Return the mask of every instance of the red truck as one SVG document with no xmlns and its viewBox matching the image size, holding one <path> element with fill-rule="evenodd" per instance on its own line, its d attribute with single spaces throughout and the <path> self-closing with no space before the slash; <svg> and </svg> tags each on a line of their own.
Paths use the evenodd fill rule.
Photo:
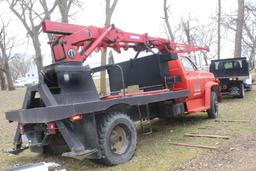
<svg viewBox="0 0 256 171">
<path fill-rule="evenodd" d="M 206 50 L 208 48 L 176 43 L 162 38 L 150 37 L 146 34 L 138 34 L 125 32 L 112 25 L 101 28 L 92 26 L 88 27 L 47 21 L 43 21 L 42 26 L 43 31 L 53 35 L 54 39 L 49 42 L 55 63 L 45 67 L 41 72 L 38 84 L 27 88 L 22 109 L 6 112 L 6 119 L 12 122 L 17 122 L 18 124 L 14 140 L 15 147 L 8 152 L 17 154 L 28 148 L 33 152 L 57 154 L 82 160 L 86 158 L 109 165 L 116 165 L 130 160 L 135 152 L 137 141 L 137 133 L 133 121 L 141 121 L 141 126 L 145 133 L 151 132 L 150 118 L 168 118 L 196 112 L 207 112 L 209 118 L 216 118 L 218 114 L 219 84 L 212 73 L 199 71 L 190 58 L 179 56 L 178 54 L 200 50 Z M 92 69 L 82 64 L 90 54 L 97 49 L 105 49 L 111 48 L 118 52 L 132 48 L 137 52 L 134 58 L 124 62 L 106 65 Z M 92 74 L 107 70 L 109 79 L 110 94 L 103 97 L 99 96 L 92 78 Z M 125 90 L 130 86 L 136 86 L 139 90 L 131 93 Z M 24 135 L 28 141 L 30 146 L 23 146 Z M 140 52 L 148 52 L 148 56 L 138 57 Z"/>
</svg>

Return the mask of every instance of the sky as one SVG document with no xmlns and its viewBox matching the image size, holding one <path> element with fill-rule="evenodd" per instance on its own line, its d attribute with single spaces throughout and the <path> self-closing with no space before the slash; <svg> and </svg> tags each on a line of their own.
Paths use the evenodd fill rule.
<svg viewBox="0 0 256 171">
<path fill-rule="evenodd" d="M 125 31 L 137 33 L 147 33 L 151 36 L 155 36 L 166 37 L 163 26 L 163 8 L 163 4 L 162 0 L 119 0 L 112 18 L 112 22 L 117 27 Z M 170 25 L 175 28 L 180 21 L 181 17 L 195 19 L 200 24 L 207 24 L 212 21 L 212 17 L 216 16 L 217 10 L 217 0 L 169 0 L 170 8 Z M 92 25 L 100 27 L 104 26 L 104 16 L 105 0 L 84 0 L 82 4 L 82 9 L 75 8 L 70 12 L 74 14 L 70 20 L 70 23 L 88 26 Z M 33 54 L 33 48 L 30 40 L 26 36 L 26 31 L 17 19 L 10 11 L 7 4 L 0 4 L 0 11 L 2 18 L 10 18 L 11 22 L 10 23 L 11 35 L 16 38 L 16 42 L 15 53 L 23 53 Z M 225 44 L 225 48 L 220 55 L 227 57 L 232 56 L 233 52 L 232 46 L 233 35 L 226 36 L 224 28 L 223 31 L 223 40 L 222 44 Z M 47 43 L 46 35 L 40 37 L 43 55 L 44 55 L 44 65 L 47 65 L 51 63 L 50 49 Z M 237 0 L 223 0 L 222 5 L 226 13 L 235 11 L 237 7 Z M 99 54 L 94 53 L 85 61 L 92 66 L 100 65 L 100 58 Z M 129 52 L 128 55 L 123 54 L 121 55 L 114 54 L 114 57 L 117 56 L 115 60 L 118 61 L 123 61 L 131 58 Z M 54 19 L 58 19 L 57 17 L 53 17 Z"/>
</svg>

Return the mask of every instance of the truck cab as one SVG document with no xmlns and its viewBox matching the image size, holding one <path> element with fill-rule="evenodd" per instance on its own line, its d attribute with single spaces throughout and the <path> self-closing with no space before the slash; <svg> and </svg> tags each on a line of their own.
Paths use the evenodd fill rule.
<svg viewBox="0 0 256 171">
<path fill-rule="evenodd" d="M 181 78 L 181 81 L 173 85 L 172 89 L 175 91 L 177 90 L 186 89 L 189 91 L 189 95 L 186 99 L 187 113 L 194 112 L 203 111 L 208 109 L 210 105 L 211 92 L 214 91 L 219 99 L 220 95 L 218 85 L 218 80 L 216 80 L 213 74 L 209 72 L 199 70 L 189 57 L 181 56 L 180 56 L 178 60 L 170 61 L 169 60 L 170 75 L 177 76 Z"/>
</svg>

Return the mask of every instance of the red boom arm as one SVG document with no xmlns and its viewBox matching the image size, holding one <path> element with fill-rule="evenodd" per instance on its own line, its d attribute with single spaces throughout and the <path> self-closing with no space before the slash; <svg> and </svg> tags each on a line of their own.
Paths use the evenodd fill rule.
<svg viewBox="0 0 256 171">
<path fill-rule="evenodd" d="M 146 34 L 140 34 L 125 32 L 117 28 L 113 25 L 109 25 L 102 28 L 91 26 L 88 27 L 55 22 L 48 21 L 44 21 L 42 24 L 43 32 L 48 33 L 54 34 L 54 39 L 50 42 L 52 49 L 55 61 L 59 61 L 63 60 L 70 61 L 85 61 L 90 54 L 95 50 L 100 49 L 113 48 L 115 51 L 120 53 L 122 49 L 127 50 L 128 48 L 132 48 L 136 51 L 146 51 L 150 48 L 156 48 L 161 53 L 169 52 L 186 53 L 194 51 L 208 50 L 208 47 L 202 47 L 190 45 L 176 43 L 162 38 L 155 37 L 151 37 Z"/>
</svg>

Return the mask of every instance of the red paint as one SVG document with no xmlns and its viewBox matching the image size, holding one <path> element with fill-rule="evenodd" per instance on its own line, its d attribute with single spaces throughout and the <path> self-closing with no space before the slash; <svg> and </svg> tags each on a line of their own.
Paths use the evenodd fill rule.
<svg viewBox="0 0 256 171">
<path fill-rule="evenodd" d="M 111 48 L 120 53 L 121 49 L 126 50 L 132 48 L 136 51 L 145 51 L 147 50 L 140 45 L 145 45 L 150 47 L 155 48 L 161 53 L 169 52 L 184 53 L 203 50 L 208 50 L 208 47 L 202 47 L 184 44 L 178 43 L 173 42 L 167 39 L 155 37 L 151 37 L 146 34 L 129 33 L 121 30 L 117 28 L 113 25 L 109 25 L 102 28 L 91 26 L 87 27 L 78 25 L 74 25 L 63 23 L 54 22 L 48 21 L 43 21 L 42 26 L 43 32 L 56 34 L 52 43 L 50 42 L 53 52 L 55 62 L 64 60 L 67 61 L 77 61 L 84 62 L 90 54 L 97 49 L 102 49 Z M 75 56 L 71 56 L 67 53 L 71 48 L 76 52 Z M 64 53 L 65 57 L 62 57 Z"/>
<path fill-rule="evenodd" d="M 182 61 L 185 59 L 193 65 L 192 61 L 188 58 L 184 57 L 179 57 L 179 59 L 178 60 L 170 61 L 169 64 L 169 69 L 170 75 L 174 76 L 178 76 L 181 78 L 181 82 L 173 85 L 172 89 L 175 91 L 184 89 L 188 89 L 189 91 L 189 95 L 184 101 L 187 107 L 187 112 L 191 113 L 192 112 L 197 112 L 204 111 L 210 108 L 210 102 L 211 90 L 212 86 L 218 86 L 219 82 L 217 81 L 212 73 L 203 71 L 199 71 L 194 65 L 194 70 L 186 70 Z"/>
</svg>

